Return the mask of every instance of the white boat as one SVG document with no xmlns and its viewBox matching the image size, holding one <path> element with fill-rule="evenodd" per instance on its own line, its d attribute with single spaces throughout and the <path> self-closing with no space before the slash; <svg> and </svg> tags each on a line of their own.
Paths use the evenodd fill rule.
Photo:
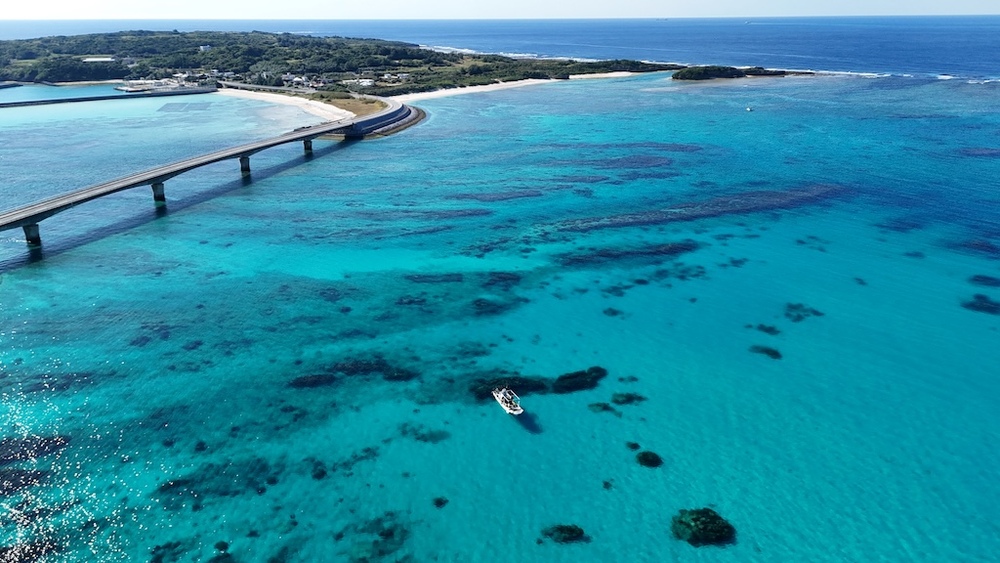
<svg viewBox="0 0 1000 563">
<path fill-rule="evenodd" d="M 520 404 L 520 398 L 510 389 L 505 387 L 503 388 L 496 388 L 492 390 L 492 394 L 497 401 L 508 414 L 518 415 L 524 412 L 524 411 Z"/>
</svg>

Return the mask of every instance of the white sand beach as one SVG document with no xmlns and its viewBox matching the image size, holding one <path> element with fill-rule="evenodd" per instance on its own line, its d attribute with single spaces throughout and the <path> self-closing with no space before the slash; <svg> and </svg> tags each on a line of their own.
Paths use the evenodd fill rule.
<svg viewBox="0 0 1000 563">
<path fill-rule="evenodd" d="M 312 114 L 332 120 L 354 117 L 353 113 L 328 104 L 298 97 L 266 92 L 244 90 L 232 88 L 220 88 L 219 94 L 284 104 L 295 105 Z M 391 97 L 403 103 L 408 103 L 423 100 L 467 94 L 480 93 L 543 84 L 552 84 L 558 80 L 540 79 L 526 79 L 516 81 L 504 82 L 486 85 L 443 89 L 429 92 L 424 92 L 400 95 Z M 588 79 L 619 78 L 631 76 L 635 74 L 631 72 L 611 72 L 605 73 L 571 75 L 570 80 Z"/>
<path fill-rule="evenodd" d="M 273 93 L 244 90 L 232 88 L 220 88 L 216 93 L 225 95 L 289 105 L 294 105 L 311 114 L 330 120 L 336 120 L 354 117 L 354 113 L 325 103 L 293 96 Z"/>
<path fill-rule="evenodd" d="M 479 86 L 473 86 L 443 89 L 434 91 L 400 95 L 392 98 L 404 103 L 408 103 L 421 100 L 438 98 L 458 95 L 487 92 L 534 85 L 554 83 L 558 80 L 542 79 L 527 79 Z M 585 79 L 618 78 L 631 76 L 636 73 L 626 72 L 611 72 L 591 74 L 571 75 L 570 80 Z"/>
</svg>

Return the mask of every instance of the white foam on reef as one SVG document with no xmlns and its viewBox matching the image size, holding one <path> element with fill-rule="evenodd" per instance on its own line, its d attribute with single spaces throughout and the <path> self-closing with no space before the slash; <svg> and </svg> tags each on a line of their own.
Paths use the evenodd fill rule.
<svg viewBox="0 0 1000 563">
<path fill-rule="evenodd" d="M 585 58 L 579 57 L 545 56 L 534 53 L 507 52 L 503 51 L 495 52 L 488 52 L 465 48 L 442 46 L 419 45 L 420 48 L 443 53 L 474 55 L 496 55 L 516 59 L 552 60 L 567 61 L 590 62 L 599 62 L 607 59 Z"/>
<path fill-rule="evenodd" d="M 461 48 L 442 46 L 420 45 L 420 48 L 437 52 L 445 53 L 464 54 L 478 54 L 478 52 L 471 49 Z"/>
</svg>

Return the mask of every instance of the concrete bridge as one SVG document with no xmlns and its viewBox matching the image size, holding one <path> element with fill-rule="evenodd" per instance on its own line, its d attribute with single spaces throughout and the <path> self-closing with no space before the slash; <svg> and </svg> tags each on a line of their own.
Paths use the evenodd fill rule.
<svg viewBox="0 0 1000 563">
<path fill-rule="evenodd" d="M 417 118 L 417 111 L 397 101 L 383 98 L 388 107 L 374 114 L 361 117 L 348 118 L 300 128 L 277 137 L 234 147 L 172 163 L 99 184 L 66 193 L 12 210 L 0 212 L 0 231 L 22 227 L 29 247 L 41 246 L 39 222 L 77 205 L 114 193 L 141 186 L 151 186 L 154 201 L 158 206 L 165 203 L 164 183 L 175 176 L 199 167 L 229 159 L 239 159 L 241 174 L 250 174 L 250 157 L 257 152 L 286 143 L 302 142 L 306 153 L 311 153 L 313 139 L 324 135 L 341 134 L 348 138 L 361 138 L 368 134 Z"/>
</svg>

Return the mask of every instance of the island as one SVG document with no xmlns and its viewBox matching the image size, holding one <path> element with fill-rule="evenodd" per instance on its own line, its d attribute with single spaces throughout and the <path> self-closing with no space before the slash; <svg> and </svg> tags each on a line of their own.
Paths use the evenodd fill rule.
<svg viewBox="0 0 1000 563">
<path fill-rule="evenodd" d="M 719 78 L 742 78 L 750 76 L 784 76 L 788 74 L 812 74 L 804 71 L 791 72 L 777 69 L 767 69 L 758 66 L 752 67 L 740 67 L 709 65 L 707 66 L 693 66 L 684 68 L 673 73 L 672 78 L 676 80 L 705 80 Z"/>
<path fill-rule="evenodd" d="M 287 93 L 306 92 L 328 100 L 359 94 L 389 96 L 530 79 L 564 79 L 574 75 L 620 72 L 648 72 L 682 69 L 683 65 L 649 63 L 629 60 L 579 61 L 568 59 L 527 59 L 502 56 L 443 52 L 404 42 L 261 32 L 231 32 L 125 31 L 121 32 L 0 41 L 0 81 L 60 83 L 65 82 L 120 80 L 128 83 L 123 87 L 138 91 L 182 85 L 252 85 Z"/>
</svg>

